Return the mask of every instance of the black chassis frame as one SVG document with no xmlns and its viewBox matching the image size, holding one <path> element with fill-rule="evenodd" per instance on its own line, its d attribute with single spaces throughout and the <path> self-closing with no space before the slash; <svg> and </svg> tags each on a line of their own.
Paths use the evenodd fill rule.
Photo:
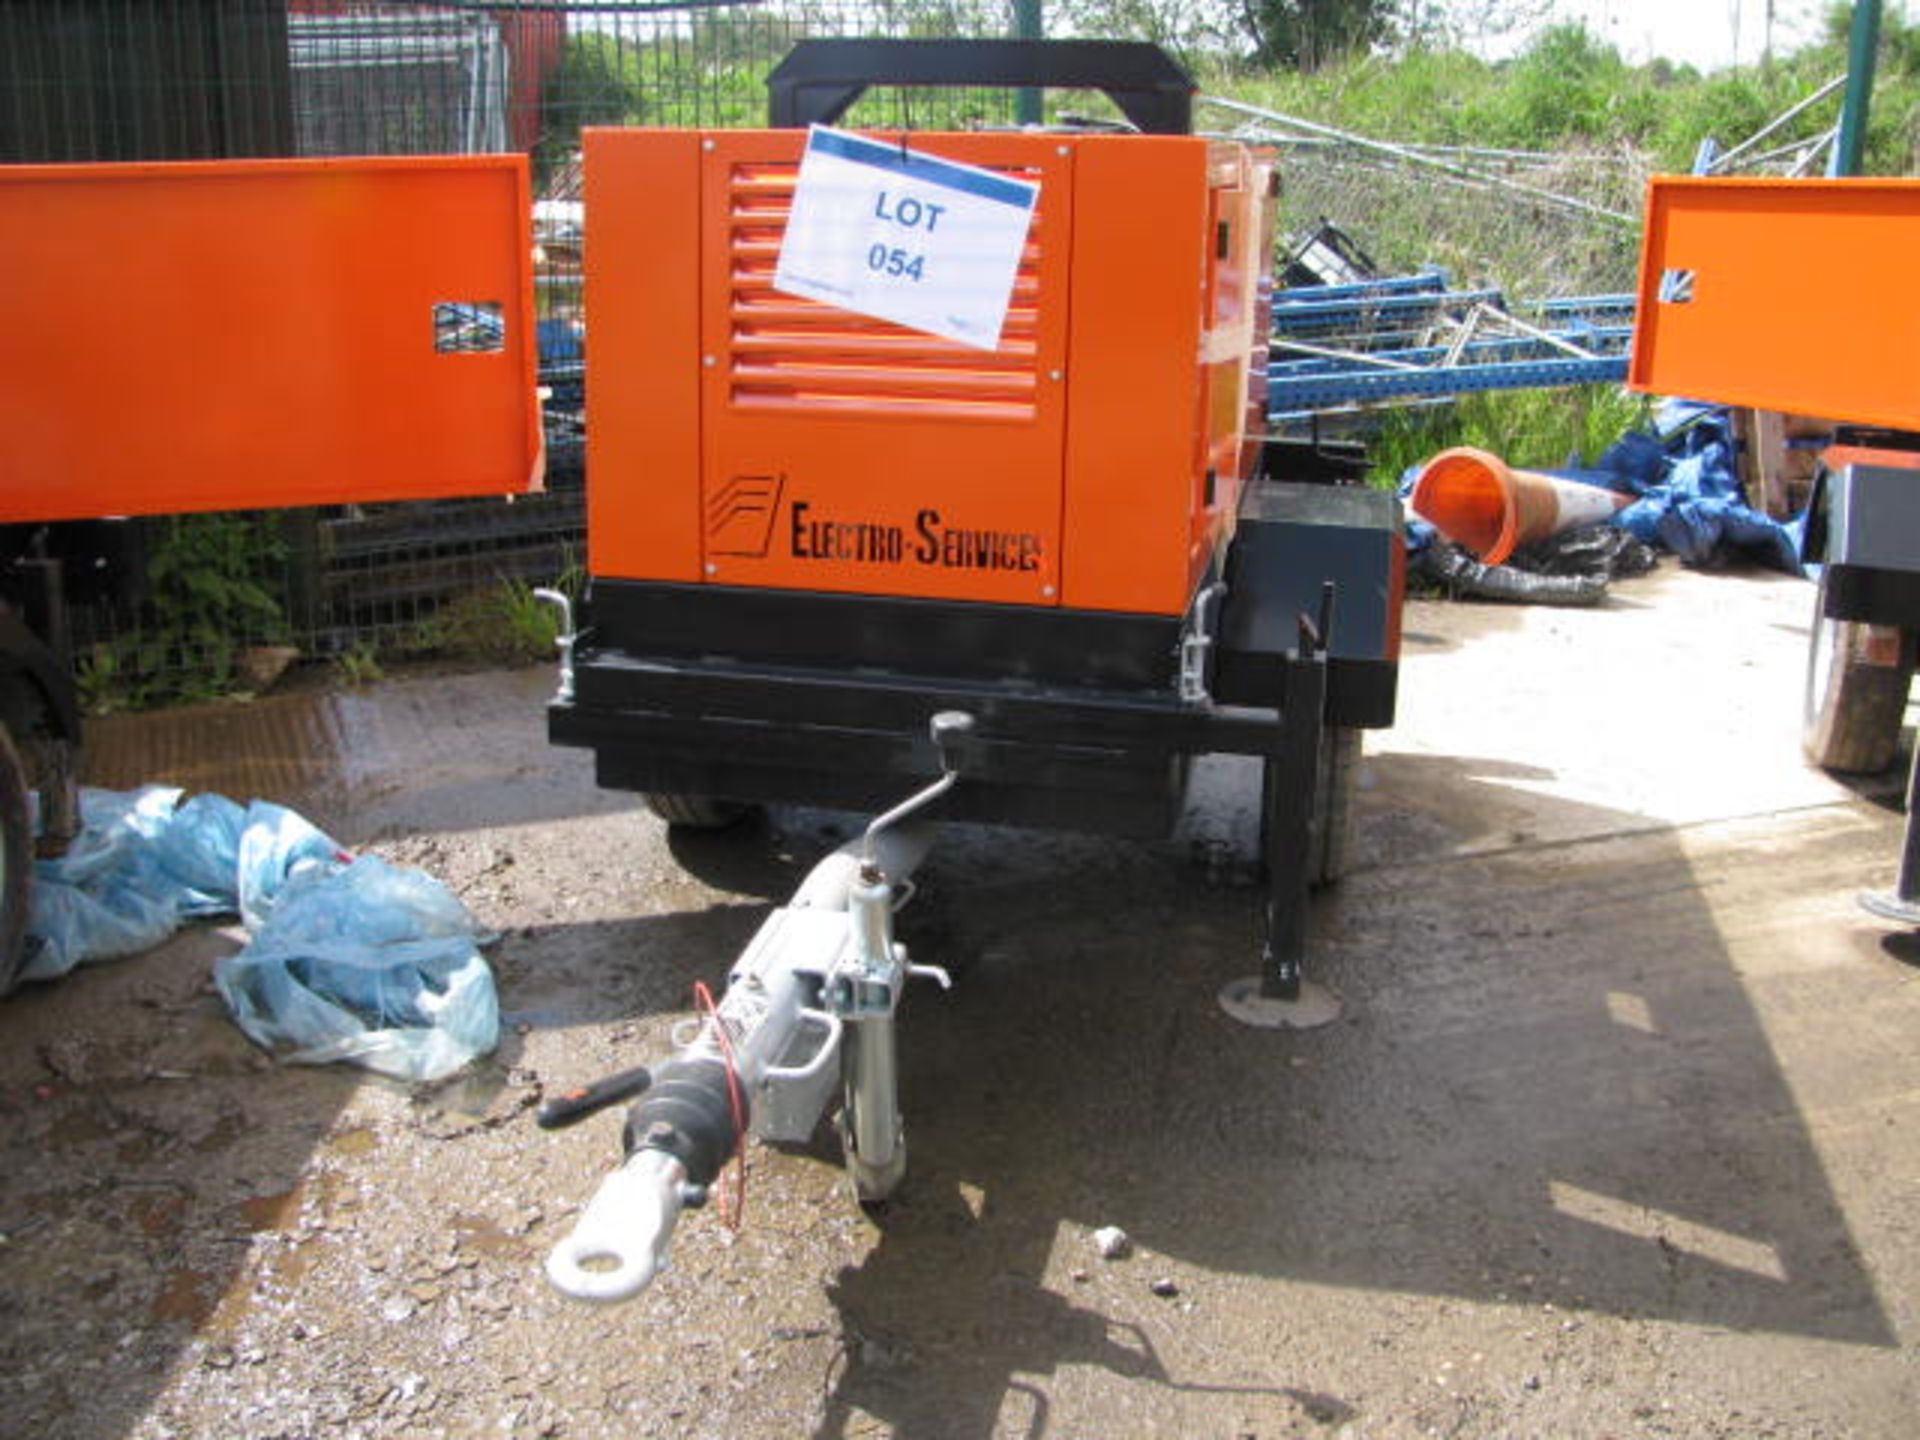
<svg viewBox="0 0 1920 1440">
<path fill-rule="evenodd" d="M 1258 474 L 1243 492 L 1236 537 L 1181 617 L 594 578 L 571 650 L 572 686 L 549 705 L 550 740 L 595 751 L 596 781 L 605 788 L 870 811 L 888 808 L 938 769 L 928 722 L 938 711 L 964 710 L 976 723 L 957 753 L 962 780 L 939 803 L 944 818 L 1165 836 L 1177 817 L 1190 758 L 1207 752 L 1259 756 L 1263 773 L 1262 844 L 1267 883 L 1262 993 L 1294 999 L 1302 980 L 1315 799 L 1325 728 L 1392 723 L 1404 565 L 1399 503 L 1386 493 L 1355 489 L 1363 454 L 1269 442 Z M 769 77 L 770 125 L 782 129 L 836 120 L 871 85 L 1013 85 L 1103 89 L 1143 132 L 1189 133 L 1193 81 L 1155 46 L 1128 42 L 812 40 L 799 42 Z"/>
<path fill-rule="evenodd" d="M 1327 726 L 1377 727 L 1391 723 L 1395 700 L 1402 547 L 1399 504 L 1385 492 L 1261 480 L 1248 487 L 1238 531 L 1211 599 L 1180 617 L 595 578 L 573 647 L 573 691 L 549 706 L 550 739 L 595 751 L 597 783 L 607 788 L 876 812 L 938 771 L 927 723 L 942 709 L 973 714 L 975 731 L 958 749 L 961 782 L 939 804 L 943 818 L 1164 837 L 1179 816 L 1190 759 L 1208 752 L 1257 756 L 1263 763 L 1267 929 L 1262 989 L 1280 997 L 1299 993 L 1316 788 Z M 1182 656 L 1203 693 L 1181 694 Z"/>
</svg>

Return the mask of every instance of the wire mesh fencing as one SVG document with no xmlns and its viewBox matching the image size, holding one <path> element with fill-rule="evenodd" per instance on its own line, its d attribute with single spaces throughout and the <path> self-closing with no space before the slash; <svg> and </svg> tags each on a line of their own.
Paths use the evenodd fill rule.
<svg viewBox="0 0 1920 1440">
<path fill-rule="evenodd" d="M 1031 33 L 1040 8 L 1020 0 L 451 0 L 406 4 L 353 0 L 16 0 L 0 7 L 0 162 L 524 151 L 531 159 L 540 384 L 545 387 L 549 493 L 516 501 L 446 502 L 136 523 L 139 585 L 104 588 L 73 607 L 76 649 L 100 696 L 182 693 L 234 681 L 238 651 L 282 644 L 310 657 L 433 652 L 462 630 L 461 607 L 488 596 L 521 614 L 525 589 L 581 570 L 585 417 L 584 215 L 579 158 L 580 132 L 589 125 L 738 126 L 765 124 L 768 74 L 801 37 L 983 38 Z M 1512 183 L 1490 186 L 1429 163 L 1283 134 L 1201 108 L 1201 124 L 1284 142 L 1284 227 L 1304 233 L 1322 216 L 1363 237 L 1386 269 L 1436 264 L 1545 295 L 1627 286 L 1635 236 L 1579 207 L 1634 209 L 1640 177 L 1619 157 L 1476 156 L 1454 169 L 1495 170 Z M 863 95 L 842 122 L 856 128 L 947 129 L 1011 125 L 1024 107 L 1014 90 L 888 88 Z M 193 609 L 152 581 L 156 554 L 162 578 L 185 566 L 201 596 L 228 587 L 225 609 Z M 1061 92 L 1050 113 L 1108 114 L 1100 98 Z M 1574 205 L 1525 198 L 1515 185 L 1562 192 Z M 252 564 L 244 564 L 234 536 L 251 536 Z M 1064 9 L 1048 22 L 1057 35 L 1070 24 Z"/>
<path fill-rule="evenodd" d="M 258 671 L 248 657 L 291 650 L 367 673 L 376 657 L 494 649 L 518 633 L 537 655 L 544 620 L 527 600 L 530 584 L 572 583 L 583 566 L 585 391 L 580 131 L 589 125 L 736 126 L 766 123 L 766 75 L 801 36 L 1006 36 L 1016 28 L 1009 4 L 745 3 L 680 0 L 537 3 L 532 0 L 445 0 L 421 5 L 347 0 L 20 0 L 0 8 L 0 162 L 30 162 L 523 152 L 531 156 L 539 373 L 545 396 L 548 492 L 529 497 L 121 522 L 55 535 L 0 535 L 0 551 L 51 548 L 78 579 L 68 616 L 77 664 L 90 699 L 105 708 L 248 686 Z M 944 129 L 1012 120 L 1011 92 L 893 91 L 862 99 L 848 124 Z"/>
<path fill-rule="evenodd" d="M 1290 146 L 1284 149 L 1282 227 L 1301 235 L 1325 218 L 1360 240 L 1384 273 L 1403 273 L 1431 265 L 1447 269 L 1456 283 L 1497 285 L 1513 296 L 1548 298 L 1633 289 L 1640 241 L 1637 225 L 1526 194 L 1524 189 L 1497 186 L 1333 146 Z M 1591 200 L 1595 205 L 1631 216 L 1637 211 L 1646 174 L 1638 157 L 1557 157 L 1546 162 L 1506 163 L 1499 172 L 1520 187 Z"/>
</svg>

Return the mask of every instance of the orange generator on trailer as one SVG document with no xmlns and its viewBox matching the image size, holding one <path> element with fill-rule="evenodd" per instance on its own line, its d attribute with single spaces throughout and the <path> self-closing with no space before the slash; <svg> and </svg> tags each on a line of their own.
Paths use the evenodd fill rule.
<svg viewBox="0 0 1920 1440">
<path fill-rule="evenodd" d="M 1155 48 L 1114 42 L 804 41 L 771 76 L 772 128 L 758 131 L 591 130 L 586 135 L 589 593 L 573 650 L 571 684 L 549 714 L 553 739 L 594 749 L 601 784 L 645 792 L 670 821 L 718 824 L 756 800 L 877 808 L 934 767 L 927 720 L 943 709 L 975 717 L 947 816 L 1164 835 L 1176 816 L 1191 759 L 1215 751 L 1266 759 L 1267 857 L 1275 888 L 1274 987 L 1293 983 L 1306 879 L 1330 869 L 1338 818 L 1310 819 L 1339 803 L 1357 729 L 1391 722 L 1402 576 L 1397 507 L 1390 496 L 1336 483 L 1310 447 L 1286 460 L 1262 439 L 1276 176 L 1268 153 L 1188 134 L 1192 83 Z M 1032 200 L 997 343 L 967 343 L 775 286 L 811 125 L 829 125 L 873 83 L 1092 86 L 1106 90 L 1140 132 L 895 133 L 849 140 L 883 173 L 874 206 L 886 217 L 934 215 L 941 170 L 1015 181 Z"/>
<path fill-rule="evenodd" d="M 999 347 L 988 352 L 773 289 L 775 266 L 806 135 L 797 131 L 666 132 L 590 130 L 585 145 L 593 246 L 587 263 L 594 371 L 590 561 L 595 577 L 1180 615 L 1232 526 L 1265 386 L 1261 255 L 1271 249 L 1270 160 L 1239 145 L 1176 137 L 953 134 L 896 137 L 923 152 L 1032 179 L 1040 192 Z"/>
</svg>

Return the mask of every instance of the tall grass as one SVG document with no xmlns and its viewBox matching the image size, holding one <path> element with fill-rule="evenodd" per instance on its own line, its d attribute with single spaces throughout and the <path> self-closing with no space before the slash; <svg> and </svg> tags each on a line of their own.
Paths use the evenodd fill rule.
<svg viewBox="0 0 1920 1440">
<path fill-rule="evenodd" d="M 1579 152 L 1640 151 L 1661 172 L 1686 172 L 1703 136 L 1734 144 L 1847 67 L 1846 6 L 1837 6 L 1827 33 L 1816 43 L 1766 65 L 1706 73 L 1661 59 L 1633 66 L 1579 25 L 1553 26 L 1515 59 L 1493 63 L 1456 50 L 1415 50 L 1400 56 L 1364 55 L 1311 72 L 1253 72 L 1219 59 L 1199 59 L 1202 89 L 1383 138 L 1406 142 Z M 1866 173 L 1903 176 L 1920 166 L 1920 25 L 1889 12 L 1883 20 L 1874 99 L 1867 140 Z M 1781 132 L 1781 140 L 1814 135 L 1837 118 L 1837 99 Z"/>
<path fill-rule="evenodd" d="M 1556 26 L 1511 61 L 1489 62 L 1457 50 L 1419 49 L 1398 56 L 1364 55 L 1311 72 L 1252 72 L 1228 62 L 1197 60 L 1202 90 L 1380 139 L 1552 153 L 1551 163 L 1514 164 L 1512 178 L 1636 217 L 1648 174 L 1688 172 L 1702 138 L 1733 146 L 1845 69 L 1847 6 L 1836 6 L 1821 40 L 1772 64 L 1705 75 L 1663 60 L 1635 66 L 1578 26 Z M 1323 216 L 1347 231 L 1389 272 L 1441 264 L 1458 285 L 1497 285 L 1515 299 L 1629 289 L 1637 276 L 1638 227 L 1588 218 L 1501 190 L 1462 186 L 1425 170 L 1387 164 L 1350 149 L 1290 148 L 1283 152 L 1282 227 L 1299 234 Z M 1474 444 L 1519 465 L 1549 467 L 1590 462 L 1615 439 L 1646 420 L 1647 402 L 1614 386 L 1479 393 L 1448 404 L 1388 411 L 1370 436 L 1372 484 L 1395 485 L 1404 471 L 1449 445 Z M 1885 16 L 1864 168 L 1868 174 L 1905 175 L 1920 170 L 1920 24 Z M 1838 97 L 1810 110 L 1768 144 L 1811 138 L 1837 120 Z"/>
<path fill-rule="evenodd" d="M 1647 175 L 1688 172 L 1703 138 L 1733 146 L 1847 68 L 1843 12 L 1820 43 L 1766 65 L 1705 75 L 1662 60 L 1635 67 L 1578 25 L 1550 28 L 1516 59 L 1495 63 L 1452 49 L 1364 55 L 1311 72 L 1251 71 L 1219 58 L 1198 60 L 1203 91 L 1374 137 L 1403 142 L 1546 153 L 1550 161 L 1509 164 L 1509 178 L 1629 217 L 1613 223 L 1532 201 L 1511 189 L 1472 188 L 1426 170 L 1393 165 L 1357 149 L 1286 148 L 1282 225 L 1298 234 L 1323 216 L 1349 232 L 1390 271 L 1442 264 L 1460 284 L 1493 284 L 1520 295 L 1565 294 L 1627 288 L 1633 280 L 1639 238 L 1636 225 Z M 1885 21 L 1864 166 L 1869 174 L 1900 175 L 1920 170 L 1920 27 L 1891 14 Z M 1812 139 L 1836 121 L 1837 95 L 1785 126 L 1767 145 Z"/>
<path fill-rule="evenodd" d="M 1489 451 L 1516 466 L 1547 468 L 1588 465 L 1624 434 L 1647 424 L 1651 402 L 1614 385 L 1585 386 L 1468 394 L 1445 406 L 1389 411 L 1369 443 L 1370 485 L 1394 488 L 1407 470 L 1449 446 L 1470 445 Z"/>
</svg>

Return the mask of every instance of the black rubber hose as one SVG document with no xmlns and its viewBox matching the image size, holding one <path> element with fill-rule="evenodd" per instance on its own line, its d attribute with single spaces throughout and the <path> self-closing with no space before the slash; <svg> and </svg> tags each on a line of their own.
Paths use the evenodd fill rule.
<svg viewBox="0 0 1920 1440">
<path fill-rule="evenodd" d="M 1565 606 L 1584 606 L 1599 604 L 1607 595 L 1607 581 L 1595 577 L 1533 574 L 1505 566 L 1487 566 L 1453 546 L 1434 543 L 1416 561 L 1418 570 L 1457 594 L 1494 600 Z"/>
<path fill-rule="evenodd" d="M 726 1065 L 716 1058 L 674 1059 L 654 1071 L 650 1088 L 629 1110 L 623 1139 L 628 1156 L 644 1149 L 663 1150 L 680 1160 L 692 1185 L 709 1186 L 732 1155 L 738 1141 Z"/>
</svg>

